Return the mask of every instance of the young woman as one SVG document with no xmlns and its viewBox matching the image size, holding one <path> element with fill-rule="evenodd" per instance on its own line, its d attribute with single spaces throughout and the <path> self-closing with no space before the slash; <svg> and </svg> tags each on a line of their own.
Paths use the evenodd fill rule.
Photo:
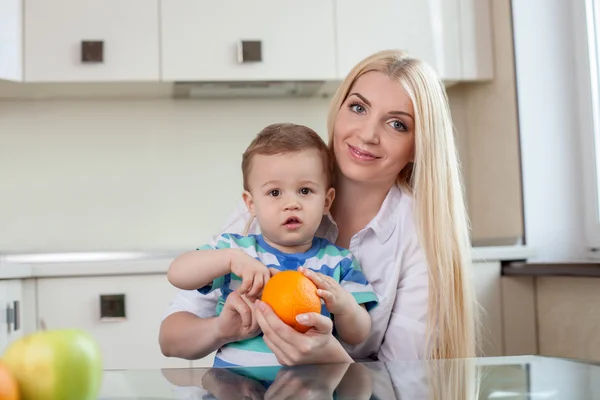
<svg viewBox="0 0 600 400">
<path fill-rule="evenodd" d="M 346 77 L 332 101 L 328 119 L 329 145 L 336 162 L 336 198 L 329 217 L 323 219 L 318 234 L 352 251 L 379 298 L 379 306 L 371 311 L 372 329 L 366 341 L 359 345 L 348 346 L 333 338 L 331 321 L 318 314 L 300 315 L 298 321 L 313 328 L 303 335 L 282 322 L 267 305 L 259 301 L 252 304 L 238 295 L 230 295 L 216 318 L 216 296 L 204 296 L 196 291 L 179 291 L 161 326 L 159 340 L 163 353 L 167 356 L 196 359 L 211 353 L 226 342 L 254 336 L 260 328 L 266 342 L 283 365 L 341 362 L 367 358 L 385 361 L 430 358 L 474 358 L 476 345 L 475 301 L 469 275 L 470 243 L 460 172 L 451 118 L 444 86 L 429 65 L 401 51 L 390 50 L 376 53 L 360 62 Z M 224 227 L 225 232 L 256 232 L 256 224 L 247 225 L 250 217 L 241 202 Z"/>
</svg>

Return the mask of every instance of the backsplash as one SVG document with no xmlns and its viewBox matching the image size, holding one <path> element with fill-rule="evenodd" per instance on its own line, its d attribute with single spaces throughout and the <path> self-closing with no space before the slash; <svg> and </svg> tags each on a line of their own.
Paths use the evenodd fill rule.
<svg viewBox="0 0 600 400">
<path fill-rule="evenodd" d="M 274 122 L 289 121 L 308 125 L 324 136 L 328 100 L 318 99 L 217 100 L 211 101 L 138 100 L 14 101 L 0 102 L 0 189 L 2 206 L 0 210 L 0 252 L 175 249 L 190 248 L 201 244 L 220 228 L 231 209 L 241 197 L 241 154 L 255 134 L 266 125 Z"/>
</svg>

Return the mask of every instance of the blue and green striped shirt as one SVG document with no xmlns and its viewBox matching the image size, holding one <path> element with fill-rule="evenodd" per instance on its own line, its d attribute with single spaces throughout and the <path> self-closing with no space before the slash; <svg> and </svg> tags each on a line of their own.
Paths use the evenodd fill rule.
<svg viewBox="0 0 600 400">
<path fill-rule="evenodd" d="M 281 252 L 268 244 L 261 234 L 244 236 L 236 234 L 222 234 L 197 250 L 214 249 L 239 248 L 268 267 L 274 268 L 281 271 L 290 270 L 296 270 L 302 267 L 327 275 L 339 282 L 341 286 L 350 292 L 359 304 L 364 304 L 368 312 L 379 303 L 375 292 L 363 273 L 356 259 L 349 250 L 338 246 L 323 238 L 315 237 L 311 247 L 306 252 L 291 254 Z M 215 358 L 214 366 L 266 366 L 279 365 L 275 357 L 265 343 L 261 333 L 257 337 L 238 342 L 230 343 L 219 349 Z M 204 295 L 218 289 L 221 292 L 215 313 L 219 316 L 228 295 L 241 285 L 241 278 L 231 273 L 217 278 L 210 284 L 197 290 Z M 321 313 L 326 316 L 332 318 L 326 307 L 323 303 Z"/>
</svg>

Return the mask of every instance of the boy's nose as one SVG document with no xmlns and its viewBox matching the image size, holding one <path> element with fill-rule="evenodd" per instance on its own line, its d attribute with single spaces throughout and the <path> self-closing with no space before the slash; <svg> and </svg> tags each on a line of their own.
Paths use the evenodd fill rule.
<svg viewBox="0 0 600 400">
<path fill-rule="evenodd" d="M 288 211 L 294 210 L 298 210 L 301 208 L 299 202 L 295 201 L 295 200 L 290 202 L 285 206 L 285 210 Z"/>
</svg>

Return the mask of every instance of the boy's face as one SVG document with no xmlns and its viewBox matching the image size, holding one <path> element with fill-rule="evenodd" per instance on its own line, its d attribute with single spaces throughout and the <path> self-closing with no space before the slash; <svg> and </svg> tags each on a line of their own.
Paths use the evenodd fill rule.
<svg viewBox="0 0 600 400">
<path fill-rule="evenodd" d="M 244 191 L 243 198 L 250 212 L 255 215 L 265 238 L 272 246 L 286 252 L 303 251 L 308 249 L 324 214 L 328 213 L 334 198 L 334 188 L 326 188 L 326 175 L 318 150 L 307 150 L 299 152 L 275 155 L 254 155 L 248 181 L 249 191 Z"/>
</svg>

